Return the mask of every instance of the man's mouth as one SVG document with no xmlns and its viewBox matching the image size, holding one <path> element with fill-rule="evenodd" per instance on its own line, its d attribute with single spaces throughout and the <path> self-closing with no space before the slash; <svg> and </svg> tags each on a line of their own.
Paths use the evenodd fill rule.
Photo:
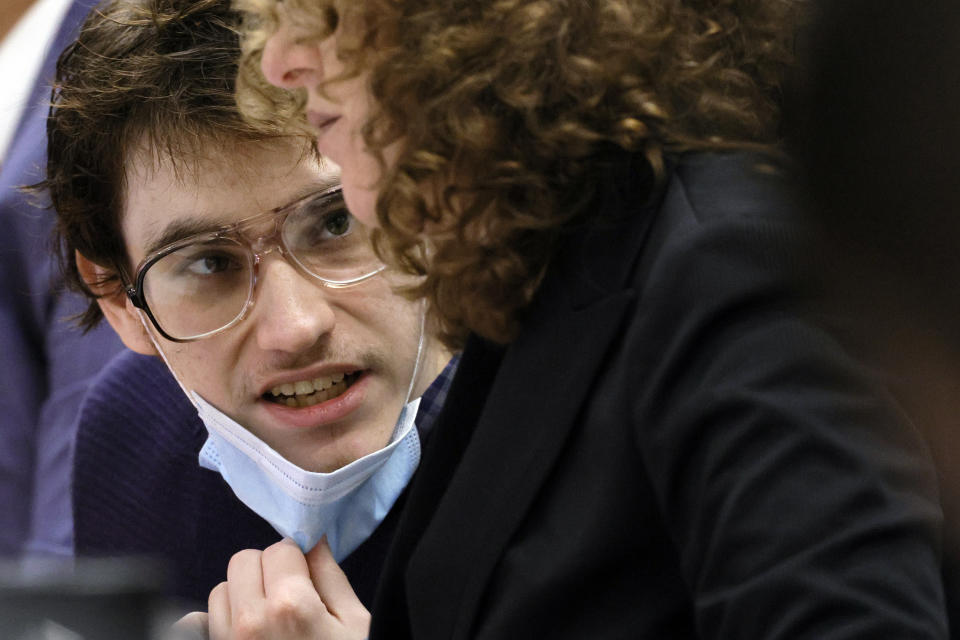
<svg viewBox="0 0 960 640">
<path fill-rule="evenodd" d="M 294 408 L 311 406 L 329 400 L 342 394 L 361 376 L 362 372 L 347 372 L 279 385 L 264 394 L 263 398 L 268 401 Z"/>
</svg>

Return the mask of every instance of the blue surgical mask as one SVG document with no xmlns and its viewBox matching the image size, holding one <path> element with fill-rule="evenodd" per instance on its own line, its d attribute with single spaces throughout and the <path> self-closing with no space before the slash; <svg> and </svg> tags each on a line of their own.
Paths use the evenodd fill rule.
<svg viewBox="0 0 960 640">
<path fill-rule="evenodd" d="M 219 472 L 240 500 L 269 523 L 283 536 L 292 538 L 305 553 L 314 547 L 325 534 L 335 561 L 340 562 L 367 539 L 388 513 L 416 470 L 420 457 L 420 441 L 414 421 L 419 403 L 419 397 L 404 406 L 390 442 L 387 446 L 330 473 L 309 472 L 290 462 L 257 437 L 194 393 L 199 415 L 210 434 L 199 454 L 200 466 Z"/>
</svg>

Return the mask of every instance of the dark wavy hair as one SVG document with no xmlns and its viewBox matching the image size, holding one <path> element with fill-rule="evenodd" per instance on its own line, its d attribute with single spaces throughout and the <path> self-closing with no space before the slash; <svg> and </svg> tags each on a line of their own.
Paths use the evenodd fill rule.
<svg viewBox="0 0 960 640">
<path fill-rule="evenodd" d="M 511 340 L 564 231 L 588 217 L 600 176 L 598 158 L 622 150 L 643 155 L 655 175 L 662 176 L 666 155 L 688 151 L 748 148 L 773 151 L 778 145 L 782 79 L 793 63 L 793 38 L 804 0 L 286 0 L 284 7 L 322 38 L 347 23 L 338 33 L 338 48 L 350 75 L 367 72 L 375 107 L 364 130 L 367 146 L 376 153 L 401 140 L 400 158 L 382 177 L 376 213 L 384 230 L 379 243 L 386 259 L 425 278 L 412 294 L 427 296 L 447 345 L 458 346 L 470 331 L 500 342 Z M 238 92 L 242 111 L 252 119 L 296 122 L 298 99 L 277 103 L 258 70 L 263 45 L 276 23 L 276 0 L 238 0 L 247 21 Z"/>
<path fill-rule="evenodd" d="M 74 255 L 76 251 L 114 273 L 97 287 L 120 285 L 117 269 L 130 267 L 120 224 L 130 158 L 144 150 L 159 160 L 188 163 L 215 148 L 233 143 L 266 141 L 289 134 L 263 123 L 253 126 L 239 116 L 234 96 L 239 51 L 238 19 L 226 0 L 115 0 L 100 3 L 87 17 L 76 40 L 59 57 L 47 124 L 48 152 L 46 179 L 31 188 L 48 191 L 57 214 L 56 238 L 61 267 L 68 285 L 88 295 L 89 305 L 78 321 L 86 330 L 96 325 L 102 317 L 96 297 L 78 273 Z"/>
</svg>

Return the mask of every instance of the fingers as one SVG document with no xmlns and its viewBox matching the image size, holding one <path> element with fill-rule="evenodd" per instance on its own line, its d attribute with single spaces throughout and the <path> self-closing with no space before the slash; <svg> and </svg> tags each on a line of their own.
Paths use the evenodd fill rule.
<svg viewBox="0 0 960 640">
<path fill-rule="evenodd" d="M 173 625 L 167 634 L 163 636 L 163 640 L 209 640 L 208 625 L 208 614 L 201 612 L 193 612 L 184 616 Z"/>
<path fill-rule="evenodd" d="M 331 619 L 311 581 L 306 559 L 293 541 L 283 540 L 262 551 L 248 550 L 239 552 L 231 558 L 227 571 L 227 582 L 218 586 L 210 595 L 210 628 L 212 640 L 234 640 L 262 638 L 311 639 L 320 636 L 319 629 Z"/>
<path fill-rule="evenodd" d="M 284 540 L 262 551 L 248 550 L 235 554 L 228 566 L 227 581 L 214 588 L 208 600 L 209 614 L 207 621 L 211 640 L 235 640 L 259 638 L 283 638 L 287 640 L 308 640 L 320 637 L 334 639 L 357 639 L 366 637 L 369 631 L 369 614 L 354 593 L 346 577 L 334 560 L 325 541 L 305 557 L 293 541 Z"/>
<path fill-rule="evenodd" d="M 311 582 L 308 565 L 305 557 L 293 540 L 285 539 L 273 545 L 264 550 L 262 558 L 262 576 L 264 592 L 267 598 L 272 598 L 290 590 L 304 590 L 310 593 L 315 593 Z"/>
<path fill-rule="evenodd" d="M 306 556 L 312 581 L 317 593 L 332 615 L 351 626 L 364 622 L 369 625 L 369 613 L 356 595 L 345 574 L 336 562 L 324 537 Z"/>
<path fill-rule="evenodd" d="M 298 546 L 291 540 L 285 539 L 264 550 L 262 559 L 263 575 L 267 606 L 266 612 L 273 628 L 285 629 L 292 633 L 317 625 L 322 625 L 331 616 L 313 585 L 306 559 Z"/>
<path fill-rule="evenodd" d="M 222 582 L 212 590 L 208 598 L 208 622 L 209 636 L 211 640 L 226 640 L 230 639 L 231 619 L 231 608 L 228 593 L 228 582 Z"/>
<path fill-rule="evenodd" d="M 254 549 L 246 549 L 235 554 L 228 563 L 227 574 L 228 596 L 231 607 L 231 622 L 233 626 L 237 626 L 239 617 L 258 617 L 263 608 L 265 597 L 261 561 L 262 552 Z"/>
</svg>

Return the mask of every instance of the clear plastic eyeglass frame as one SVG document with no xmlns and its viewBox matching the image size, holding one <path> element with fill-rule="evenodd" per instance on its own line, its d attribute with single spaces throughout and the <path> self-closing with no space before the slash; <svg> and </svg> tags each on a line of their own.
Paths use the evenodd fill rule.
<svg viewBox="0 0 960 640">
<path fill-rule="evenodd" d="M 213 231 L 197 234 L 166 245 L 147 255 L 136 268 L 132 282 L 124 276 L 126 294 L 135 307 L 143 311 L 160 334 L 168 340 L 175 342 L 190 342 L 210 337 L 232 328 L 246 317 L 255 304 L 259 267 L 263 259 L 275 248 L 284 259 L 302 273 L 323 286 L 334 289 L 348 288 L 366 281 L 383 271 L 386 266 L 379 262 L 370 270 L 346 280 L 330 279 L 311 271 L 287 246 L 282 233 L 283 227 L 289 215 L 305 202 L 315 199 L 333 199 L 342 197 L 342 187 L 338 186 L 312 192 L 290 203 L 236 222 Z M 231 321 L 218 328 L 195 335 L 183 337 L 171 335 L 163 328 L 151 310 L 146 299 L 144 280 L 151 266 L 170 254 L 190 245 L 224 240 L 234 243 L 245 251 L 251 261 L 250 276 L 247 298 L 242 308 Z M 251 239 L 242 233 L 244 228 L 260 225 L 273 218 L 272 230 Z"/>
</svg>

